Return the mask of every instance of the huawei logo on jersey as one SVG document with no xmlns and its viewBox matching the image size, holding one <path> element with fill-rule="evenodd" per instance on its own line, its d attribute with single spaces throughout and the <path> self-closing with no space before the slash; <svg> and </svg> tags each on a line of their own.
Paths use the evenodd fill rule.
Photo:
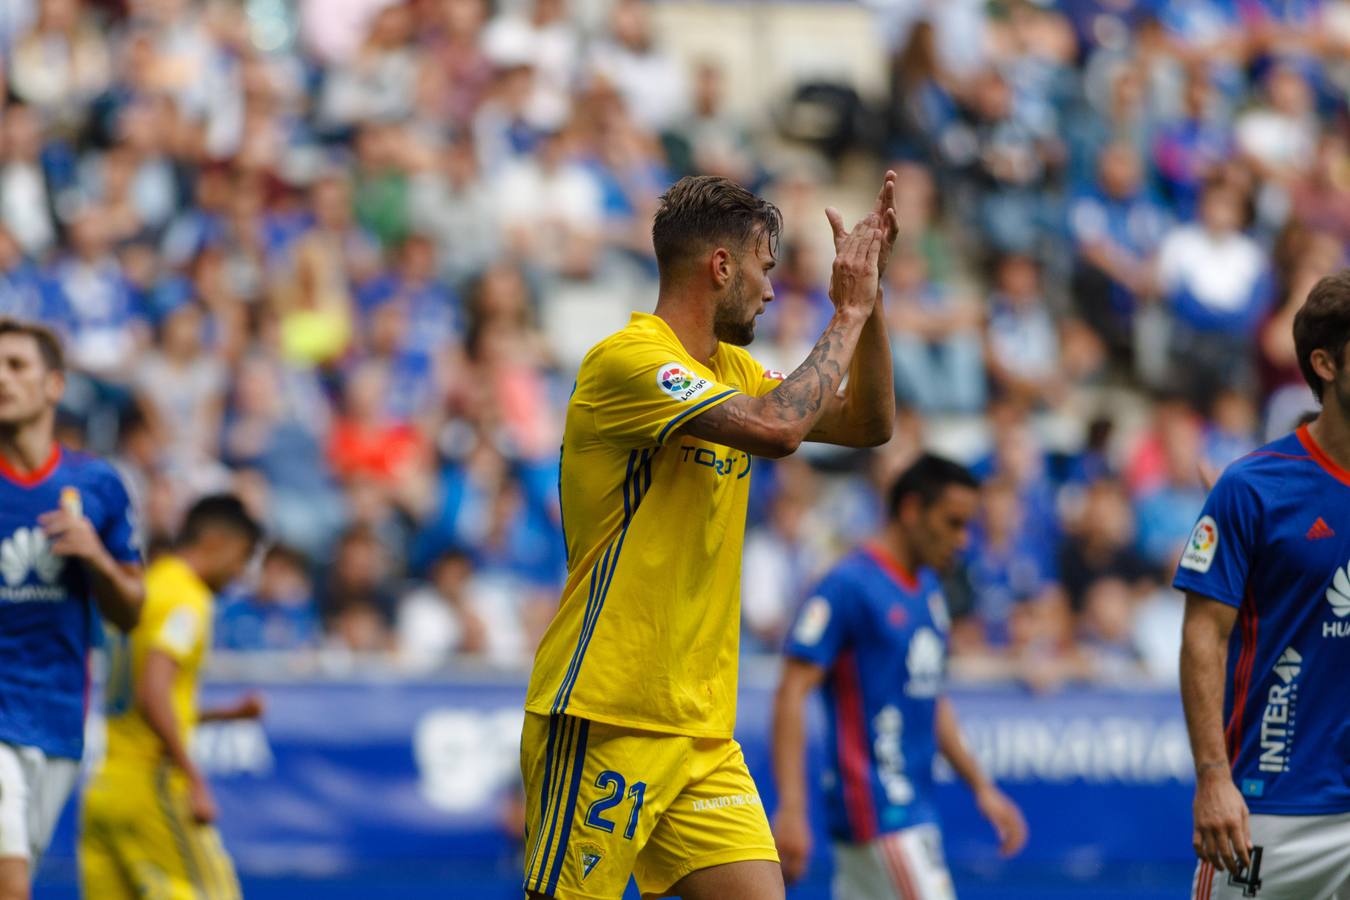
<svg viewBox="0 0 1350 900">
<path fill-rule="evenodd" d="M 906 661 L 909 679 L 905 686 L 905 691 L 908 696 L 919 698 L 928 698 L 936 696 L 940 691 L 945 659 L 945 650 L 942 640 L 932 628 L 920 627 L 914 634 L 910 641 Z"/>
<path fill-rule="evenodd" d="M 1350 636 L 1350 622 L 1343 620 L 1350 615 L 1350 563 L 1346 566 L 1336 569 L 1331 585 L 1326 589 L 1325 596 L 1336 619 L 1324 621 L 1322 625 L 1323 638 L 1338 638 Z"/>
<path fill-rule="evenodd" d="M 5 584 L 0 589 L 0 601 L 19 602 L 59 600 L 65 593 L 57 584 L 64 562 L 52 554 L 47 537 L 38 527 L 26 527 L 18 529 L 0 544 L 0 576 Z M 40 584 L 28 585 L 30 574 L 36 574 Z"/>
<path fill-rule="evenodd" d="M 1350 575 L 1347 571 L 1350 565 L 1345 568 L 1338 568 L 1335 573 L 1332 584 L 1326 591 L 1326 597 L 1337 617 L 1343 618 L 1350 614 Z"/>
</svg>

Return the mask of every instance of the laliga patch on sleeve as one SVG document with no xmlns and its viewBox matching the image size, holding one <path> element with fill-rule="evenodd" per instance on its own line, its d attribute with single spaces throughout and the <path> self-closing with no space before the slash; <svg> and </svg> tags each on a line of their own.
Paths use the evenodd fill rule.
<svg viewBox="0 0 1350 900">
<path fill-rule="evenodd" d="M 1180 566 L 1203 574 L 1209 571 L 1215 556 L 1219 539 L 1217 524 L 1213 517 L 1206 515 L 1199 520 L 1193 530 L 1181 558 Z"/>
<path fill-rule="evenodd" d="M 782 381 L 786 379 L 786 374 L 778 370 L 766 369 L 762 375 L 766 379 Z"/>
<path fill-rule="evenodd" d="M 159 639 L 160 643 L 174 653 L 180 655 L 186 655 L 191 652 L 197 636 L 198 624 L 198 616 L 193 609 L 183 608 L 172 613 L 160 628 Z"/>
<path fill-rule="evenodd" d="M 688 366 L 678 362 L 670 362 L 657 369 L 657 384 L 660 389 L 678 401 L 684 402 L 694 399 L 709 390 L 714 383 L 709 380 L 701 377 Z"/>
<path fill-rule="evenodd" d="M 828 625 L 831 614 L 831 608 L 829 603 L 824 597 L 816 596 L 807 601 L 799 617 L 793 633 L 794 639 L 800 644 L 809 646 L 815 644 L 819 641 Z"/>
</svg>

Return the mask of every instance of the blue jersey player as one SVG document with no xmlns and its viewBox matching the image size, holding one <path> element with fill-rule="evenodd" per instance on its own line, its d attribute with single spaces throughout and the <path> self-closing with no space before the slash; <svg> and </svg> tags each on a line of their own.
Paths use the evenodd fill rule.
<svg viewBox="0 0 1350 900">
<path fill-rule="evenodd" d="M 1273 900 L 1319 900 L 1350 895 L 1350 667 L 1350 379 L 1345 349 L 1350 336 L 1350 270 L 1320 280 L 1295 318 L 1293 329 L 1299 366 L 1322 406 L 1313 422 L 1231 464 L 1214 487 L 1182 553 L 1174 585 L 1187 594 L 1180 683 L 1197 774 L 1193 842 L 1200 860 L 1191 886 L 1194 899 L 1257 897 Z"/>
<path fill-rule="evenodd" d="M 55 409 L 64 388 L 62 350 L 54 335 L 42 327 L 0 318 L 0 900 L 27 900 L 34 870 L 75 781 L 82 749 L 87 692 L 87 656 L 97 625 L 95 610 L 124 630 L 135 626 L 142 601 L 141 565 L 127 493 L 113 469 L 105 462 L 61 448 L 54 440 Z"/>
<path fill-rule="evenodd" d="M 946 665 L 947 611 L 936 573 L 948 567 L 962 547 L 978 505 L 977 481 L 961 465 L 933 456 L 923 456 L 901 475 L 890 493 L 888 523 L 874 539 L 843 559 L 823 580 L 800 610 L 786 647 L 786 660 L 774 708 L 774 761 L 780 800 L 773 825 L 786 880 L 794 881 L 803 874 L 812 847 L 806 809 L 804 706 L 809 693 L 823 686 L 828 728 L 825 817 L 835 850 L 834 900 L 951 900 L 955 895 L 943 857 L 933 794 L 934 756 L 940 752 L 975 793 L 978 806 L 997 831 L 1004 854 L 1016 853 L 1025 841 L 1027 828 L 1017 807 L 991 783 L 964 745 L 952 707 L 942 695 Z"/>
</svg>

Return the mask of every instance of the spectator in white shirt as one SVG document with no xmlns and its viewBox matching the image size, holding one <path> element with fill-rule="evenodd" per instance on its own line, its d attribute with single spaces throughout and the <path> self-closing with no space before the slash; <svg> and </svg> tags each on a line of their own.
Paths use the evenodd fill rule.
<svg viewBox="0 0 1350 900">
<path fill-rule="evenodd" d="M 1159 247 L 1158 277 L 1160 290 L 1171 316 L 1170 352 L 1175 383 L 1184 387 L 1200 407 L 1221 387 L 1255 387 L 1255 337 L 1272 299 L 1273 286 L 1267 258 L 1259 243 L 1242 231 L 1245 199 L 1239 188 L 1218 179 L 1207 184 L 1200 201 L 1198 221 L 1173 228 Z"/>
<path fill-rule="evenodd" d="M 503 584 L 479 578 L 470 555 L 460 551 L 449 551 L 433 564 L 428 584 L 407 595 L 399 605 L 396 618 L 398 652 L 405 666 L 413 671 L 424 672 L 443 666 L 457 658 L 473 658 L 506 665 L 521 661 L 523 638 L 514 603 L 500 589 Z"/>
<path fill-rule="evenodd" d="M 552 133 L 543 139 L 536 155 L 519 159 L 505 168 L 497 182 L 495 194 L 509 247 L 522 259 L 537 265 L 546 273 L 584 279 L 590 277 L 594 271 L 603 216 L 603 200 L 600 186 L 593 174 L 570 158 L 570 139 L 565 133 Z"/>
<path fill-rule="evenodd" d="M 592 69 L 623 93 L 629 112 L 639 125 L 650 131 L 661 132 L 674 128 L 686 114 L 690 106 L 687 74 L 682 63 L 655 43 L 649 13 L 641 0 L 618 0 L 612 10 L 610 19 L 611 37 L 595 47 L 592 56 Z"/>
<path fill-rule="evenodd" d="M 42 143 L 41 125 L 35 110 L 20 104 L 12 104 L 6 109 L 3 123 L 4 161 L 0 169 L 0 218 L 27 255 L 38 259 L 54 247 L 57 235 L 53 216 L 54 202 L 40 158 Z"/>
<path fill-rule="evenodd" d="M 484 32 L 482 46 L 489 59 L 502 68 L 525 65 L 532 70 L 525 116 L 535 127 L 551 130 L 562 127 L 571 109 L 571 93 L 575 84 L 580 60 L 580 38 L 575 23 L 569 15 L 565 0 L 533 0 L 529 15 L 504 15 L 490 22 Z"/>
<path fill-rule="evenodd" d="M 1011 254 L 999 260 L 996 275 L 996 289 L 989 302 L 989 320 L 986 332 L 986 368 L 995 386 L 1004 393 L 1035 404 L 1052 402 L 1060 395 L 1062 384 L 1059 335 L 1054 320 L 1044 300 L 1036 261 L 1030 256 Z"/>
<path fill-rule="evenodd" d="M 1241 151 L 1262 175 L 1281 179 L 1292 179 L 1308 167 L 1315 156 L 1318 134 L 1318 123 L 1313 106 L 1312 91 L 1303 75 L 1293 65 L 1284 64 L 1273 67 L 1266 80 L 1267 102 L 1243 113 L 1236 123 L 1236 139 Z"/>
</svg>

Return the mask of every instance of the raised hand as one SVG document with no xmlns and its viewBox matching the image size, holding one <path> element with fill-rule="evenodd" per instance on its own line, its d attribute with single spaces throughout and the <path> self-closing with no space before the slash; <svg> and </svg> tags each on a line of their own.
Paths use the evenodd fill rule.
<svg viewBox="0 0 1350 900">
<path fill-rule="evenodd" d="M 899 228 L 898 217 L 895 208 L 895 194 L 897 174 L 892 170 L 888 170 L 885 174 L 882 186 L 877 196 L 874 206 L 869 215 L 875 217 L 883 232 L 883 237 L 878 266 L 879 274 L 884 275 L 890 256 L 898 237 Z M 831 207 L 826 209 L 826 215 L 831 227 L 837 254 L 843 242 L 849 233 L 838 210 Z"/>
<path fill-rule="evenodd" d="M 870 213 L 841 239 L 837 239 L 836 257 L 833 264 L 829 295 L 838 312 L 870 316 L 875 304 L 879 285 L 879 260 L 884 239 L 879 217 Z M 838 220 L 838 212 L 831 209 L 826 211 L 833 227 Z"/>
</svg>

